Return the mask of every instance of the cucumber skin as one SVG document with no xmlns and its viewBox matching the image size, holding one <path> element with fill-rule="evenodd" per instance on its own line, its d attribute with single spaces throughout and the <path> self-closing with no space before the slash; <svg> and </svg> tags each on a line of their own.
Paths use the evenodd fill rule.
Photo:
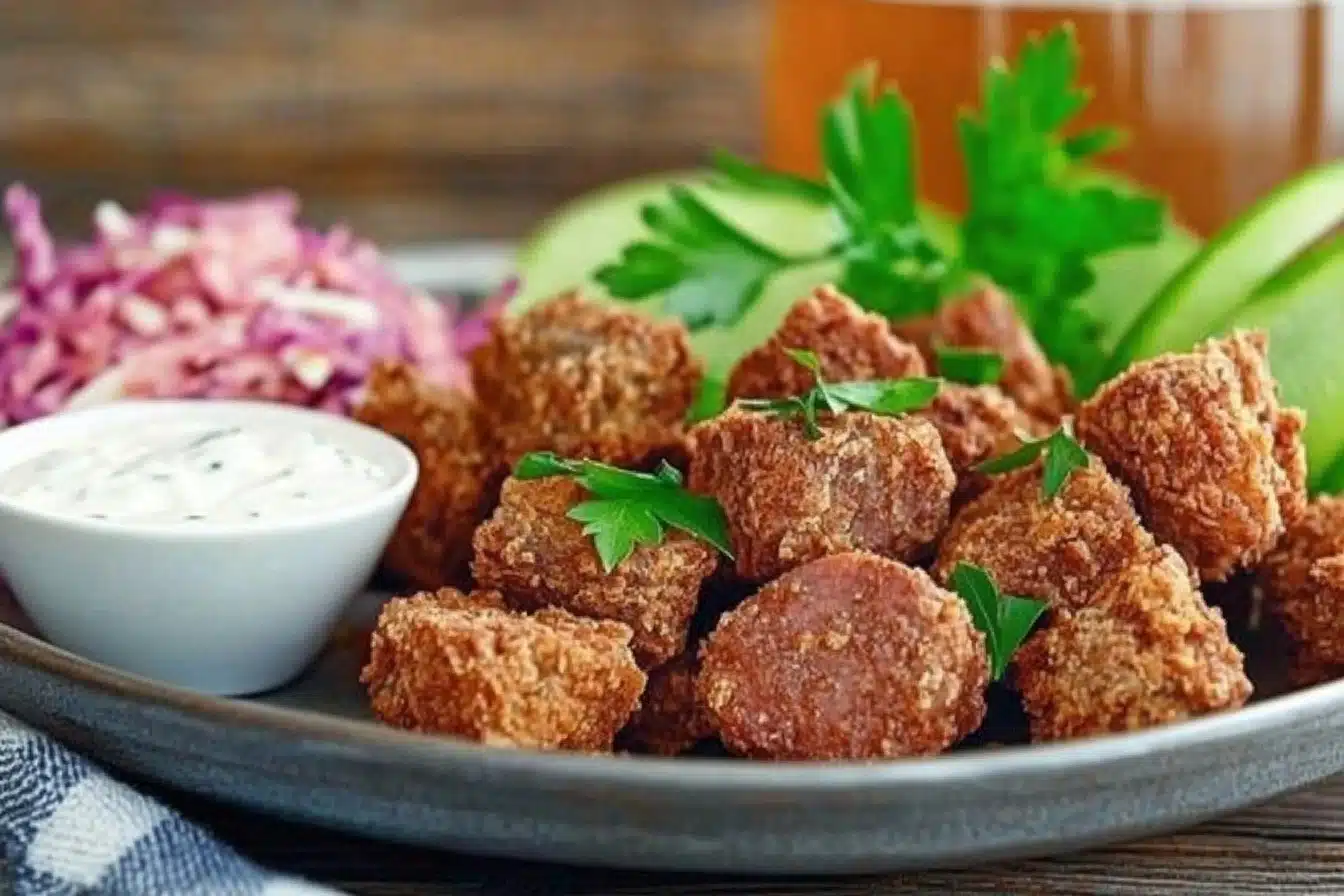
<svg viewBox="0 0 1344 896">
<path fill-rule="evenodd" d="M 1194 341 L 1217 331 L 1215 324 L 1227 320 L 1248 301 L 1263 281 L 1344 220 L 1344 161 L 1322 164 L 1279 186 L 1217 235 L 1154 295 L 1120 339 L 1107 366 L 1107 376 L 1114 376 L 1134 361 L 1166 351 L 1187 349 Z M 1182 332 L 1177 340 L 1163 333 L 1164 323 L 1169 324 L 1185 302 L 1216 292 L 1222 279 L 1247 267 L 1255 268 L 1245 281 L 1226 286 L 1229 297 L 1222 311 L 1212 311 L 1194 335 Z M 1284 235 L 1284 228 L 1277 226 L 1285 211 L 1300 211 L 1302 207 L 1314 208 L 1319 203 L 1328 215 L 1333 207 L 1333 223 L 1310 217 L 1311 225 L 1298 237 L 1289 237 L 1282 250 L 1271 252 L 1264 242 L 1272 235 Z"/>
</svg>

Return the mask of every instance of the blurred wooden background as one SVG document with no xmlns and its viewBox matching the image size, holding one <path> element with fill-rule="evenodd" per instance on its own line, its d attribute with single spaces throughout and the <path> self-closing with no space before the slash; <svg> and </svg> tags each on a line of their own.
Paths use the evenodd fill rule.
<svg viewBox="0 0 1344 896">
<path fill-rule="evenodd" d="M 222 195 L 274 184 L 299 190 L 314 221 L 343 219 L 382 241 L 422 241 L 448 237 L 508 237 L 520 234 L 559 202 L 603 182 L 643 172 L 694 164 L 712 144 L 754 152 L 760 133 L 759 78 L 766 34 L 758 0 L 0 0 L 0 183 L 20 178 L 40 191 L 58 230 L 79 233 L 97 199 L 108 196 L 133 205 L 157 184 Z"/>
</svg>

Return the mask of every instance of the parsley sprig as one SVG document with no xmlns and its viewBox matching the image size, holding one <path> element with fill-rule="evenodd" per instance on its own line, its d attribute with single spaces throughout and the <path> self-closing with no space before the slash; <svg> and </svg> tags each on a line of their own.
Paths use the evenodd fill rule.
<svg viewBox="0 0 1344 896">
<path fill-rule="evenodd" d="M 662 541 L 667 526 L 680 530 L 712 546 L 728 557 L 732 557 L 726 519 L 720 505 L 715 499 L 690 492 L 683 487 L 681 472 L 664 461 L 653 474 L 631 471 L 589 460 L 564 459 L 550 452 L 534 452 L 521 457 L 512 475 L 523 480 L 560 476 L 570 476 L 591 494 L 591 499 L 577 504 L 566 513 L 568 517 L 585 524 L 583 533 L 591 536 L 605 572 L 609 573 L 630 556 L 637 544 L 656 545 Z"/>
<path fill-rule="evenodd" d="M 969 207 L 961 228 L 965 266 L 990 276 L 997 284 L 1013 293 L 1044 351 L 1055 361 L 1066 364 L 1085 390 L 1097 381 L 1105 360 L 1097 345 L 1099 325 L 1074 301 L 1096 281 L 1091 259 L 1119 248 L 1154 243 L 1161 237 L 1165 224 L 1165 206 L 1157 198 L 1123 193 L 1111 187 L 1078 185 L 1078 163 L 1123 144 L 1124 134 L 1107 126 L 1066 135 L 1064 131 L 1089 102 L 1090 92 L 1075 85 L 1081 55 L 1071 25 L 1025 43 L 1014 69 L 997 59 L 985 73 L 982 90 L 983 106 L 978 114 L 963 114 L 958 122 L 961 146 L 967 172 Z"/>
<path fill-rule="evenodd" d="M 985 569 L 973 564 L 959 561 L 954 568 L 950 581 L 953 588 L 966 604 L 976 627 L 984 634 L 989 658 L 991 680 L 1000 680 L 1007 669 L 1011 657 L 1030 633 L 1047 606 L 1046 602 L 1030 598 L 1003 594 L 990 574 Z"/>
<path fill-rule="evenodd" d="M 813 351 L 801 349 L 786 349 L 787 354 L 796 362 L 812 372 L 815 379 L 815 386 L 803 395 L 777 399 L 742 399 L 737 404 L 747 410 L 767 413 L 781 417 L 801 417 L 806 437 L 810 440 L 820 439 L 822 433 L 818 416 L 825 413 L 837 415 L 849 410 L 861 410 L 885 416 L 896 416 L 926 407 L 938 393 L 940 382 L 937 378 L 916 378 L 828 383 L 822 377 L 820 360 Z"/>
<path fill-rule="evenodd" d="M 1002 376 L 1005 363 L 1003 356 L 995 352 L 979 349 L 937 345 L 935 349 L 937 368 L 938 373 L 945 378 L 954 382 L 972 385 L 988 385 L 998 383 Z"/>
<path fill-rule="evenodd" d="M 959 125 L 970 203 L 960 227 L 960 254 L 951 257 L 928 237 L 918 215 L 914 122 L 908 105 L 894 88 L 879 86 L 873 66 L 861 67 L 822 115 L 819 132 L 824 174 L 819 180 L 778 172 L 723 152 L 714 155 L 712 187 L 783 196 L 831 209 L 837 228 L 810 251 L 791 255 L 774 249 L 724 219 L 683 186 L 672 187 L 666 201 L 646 205 L 642 212 L 650 237 L 626 247 L 618 260 L 599 268 L 594 277 L 616 298 L 636 300 L 662 293 L 665 311 L 682 317 L 689 327 L 729 326 L 740 320 L 775 276 L 797 267 L 826 263 L 826 276 L 863 306 L 894 319 L 930 312 L 973 273 L 987 275 L 1011 293 L 1049 358 L 1068 367 L 1084 393 L 1099 379 L 1103 355 L 1098 324 L 1074 301 L 1094 282 L 1093 259 L 1111 250 L 1156 242 L 1166 224 L 1163 202 L 1083 180 L 1081 164 L 1122 143 L 1123 134 L 1111 128 L 1070 130 L 1091 95 L 1076 85 L 1080 52 L 1072 29 L 1067 25 L 1026 44 L 1012 67 L 999 60 L 985 74 L 981 110 L 962 115 Z"/>
<path fill-rule="evenodd" d="M 1028 441 L 1012 452 L 979 464 L 975 469 L 985 474 L 1000 474 L 1028 466 L 1038 458 L 1044 456 L 1042 478 L 1042 501 L 1052 500 L 1064 487 L 1069 477 L 1075 470 L 1087 468 L 1090 462 L 1089 454 L 1062 425 L 1046 438 Z"/>
</svg>

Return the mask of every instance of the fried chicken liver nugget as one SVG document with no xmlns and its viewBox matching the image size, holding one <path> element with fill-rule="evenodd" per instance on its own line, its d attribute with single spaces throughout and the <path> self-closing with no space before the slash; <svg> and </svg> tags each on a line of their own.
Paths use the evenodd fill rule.
<svg viewBox="0 0 1344 896">
<path fill-rule="evenodd" d="M 953 506 L 961 506 L 988 487 L 990 478 L 973 470 L 978 464 L 1018 445 L 1019 436 L 1035 438 L 1046 434 L 1040 423 L 1027 415 L 997 387 L 990 385 L 973 386 L 945 381 L 928 407 L 915 414 L 929 421 L 938 430 L 945 451 L 957 478 Z"/>
<path fill-rule="evenodd" d="M 1048 426 L 1056 425 L 1073 405 L 1071 379 L 1063 368 L 1051 365 L 1029 329 L 1018 316 L 1011 299 L 998 288 L 986 286 L 946 304 L 931 318 L 919 318 L 894 324 L 894 331 L 921 346 L 931 366 L 936 366 L 936 345 L 991 350 L 1001 355 L 1005 363 L 1000 386 L 1024 412 Z"/>
<path fill-rule="evenodd" d="M 639 708 L 618 736 L 617 744 L 642 752 L 665 756 L 674 756 L 684 753 L 701 741 L 712 737 L 714 732 L 707 715 L 699 700 L 696 687 L 699 663 L 695 651 L 687 651 L 649 672 L 647 685 Z"/>
<path fill-rule="evenodd" d="M 498 483 L 493 450 L 483 428 L 479 406 L 467 393 L 444 389 L 424 381 L 412 368 L 401 362 L 381 361 L 372 370 L 364 397 L 354 417 L 403 441 L 417 454 L 420 475 L 407 507 L 384 553 L 383 567 L 417 589 L 430 590 L 465 581 L 472 532 L 488 510 Z"/>
<path fill-rule="evenodd" d="M 700 698 L 720 738 L 731 751 L 754 758 L 782 760 L 864 759 L 937 754 L 976 729 L 984 717 L 988 670 L 985 643 L 960 598 L 938 587 L 926 573 L 869 553 L 845 553 L 822 558 L 785 574 L 725 616 L 704 647 L 699 683 Z"/>
<path fill-rule="evenodd" d="M 686 415 L 697 391 L 703 368 L 692 352 L 686 328 L 679 322 L 658 321 L 569 294 L 517 316 L 504 316 L 495 322 L 488 340 L 470 356 L 474 383 L 491 430 L 509 466 L 528 451 L 544 450 L 621 465 L 636 465 L 679 448 Z"/>
<path fill-rule="evenodd" d="M 1266 558 L 1260 572 L 1267 603 L 1281 620 L 1286 631 L 1306 654 L 1319 665 L 1344 665 L 1344 497 L 1330 496 L 1315 499 Z"/>
<path fill-rule="evenodd" d="M 987 490 L 957 513 L 940 545 L 933 576 L 946 583 L 959 561 L 985 568 L 1004 592 L 1047 601 L 1052 610 L 1070 612 L 1090 606 L 1103 584 L 1155 548 L 1154 538 L 1142 527 L 1126 488 L 1111 477 L 1094 457 L 1086 468 L 1073 470 L 1062 490 L 1052 500 L 1042 500 L 1042 463 L 993 477 Z"/>
<path fill-rule="evenodd" d="M 821 438 L 809 441 L 801 420 L 748 411 L 737 406 L 695 427 L 691 433 L 690 490 L 716 498 L 724 509 L 734 554 L 736 575 L 747 581 L 766 582 L 793 568 L 826 555 L 863 549 L 895 559 L 910 559 L 935 540 L 947 522 L 955 477 L 935 428 L 926 421 L 910 417 L 895 418 L 851 411 L 823 420 Z"/>
<path fill-rule="evenodd" d="M 1267 359 L 1265 334 L 1239 332 L 1227 338 L 1205 342 L 1188 354 L 1170 354 L 1137 364 L 1107 383 L 1078 410 L 1077 433 L 1084 444 L 1102 458 L 1132 489 L 1140 513 L 1157 539 L 1175 547 L 1204 581 L 1224 581 L 1237 570 L 1257 564 L 1305 507 L 1305 456 L 1300 437 L 1305 418 L 1300 410 L 1279 407 Z"/>
<path fill-rule="evenodd" d="M 916 347 L 896 337 L 884 317 L 863 311 L 855 302 L 827 285 L 794 304 L 770 339 L 740 359 L 729 376 L 726 391 L 727 399 L 748 398 L 782 398 L 805 393 L 814 386 L 814 375 L 787 355 L 788 349 L 807 349 L 818 355 L 823 378 L 832 382 L 901 378 L 926 375 L 925 362 Z"/>
<path fill-rule="evenodd" d="M 633 629 L 632 650 L 643 668 L 652 668 L 670 659 L 686 647 L 689 627 L 698 602 L 701 583 L 716 569 L 717 555 L 710 546 L 672 529 L 658 545 L 640 544 L 612 573 L 605 572 L 590 535 L 584 534 L 584 524 L 566 516 L 575 505 L 587 499 L 586 490 L 569 478 L 554 477 L 531 480 L 506 479 L 499 505 L 490 519 L 476 530 L 472 570 L 479 586 L 500 591 L 512 607 L 528 610 L 554 606 L 585 617 L 618 620 Z"/>
<path fill-rule="evenodd" d="M 583 619 L 553 608 L 530 616 L 508 611 L 499 593 L 480 591 L 467 596 L 451 588 L 393 600 L 385 604 L 372 638 L 371 657 L 360 678 L 369 689 L 374 714 L 389 724 L 423 732 L 455 735 L 493 745 L 586 751 L 609 751 L 616 733 L 636 708 L 646 680 L 629 650 L 630 628 L 618 622 Z"/>
<path fill-rule="evenodd" d="M 1221 613 L 1207 605 L 1194 585 L 1186 564 L 1174 550 L 1163 547 L 1108 581 L 1090 606 L 1033 635 L 1015 657 L 1016 682 L 1030 721 L 1032 739 L 1037 742 L 1140 729 L 1242 706 L 1252 691 L 1242 655 L 1229 639 Z"/>
</svg>

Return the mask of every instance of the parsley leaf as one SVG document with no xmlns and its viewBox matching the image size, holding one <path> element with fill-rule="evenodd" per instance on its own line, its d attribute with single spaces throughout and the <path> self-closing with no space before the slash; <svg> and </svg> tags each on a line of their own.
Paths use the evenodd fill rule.
<svg viewBox="0 0 1344 896">
<path fill-rule="evenodd" d="M 733 325 L 759 297 L 768 278 L 791 262 L 726 221 L 684 186 L 670 187 L 668 202 L 645 204 L 640 215 L 654 238 L 626 246 L 619 260 L 598 269 L 593 276 L 613 297 L 635 300 L 662 293 L 665 312 L 682 318 L 690 329 Z"/>
<path fill-rule="evenodd" d="M 936 359 L 939 374 L 952 381 L 972 385 L 982 385 L 995 384 L 1001 379 L 1005 362 L 1003 356 L 993 351 L 940 345 L 935 347 Z"/>
<path fill-rule="evenodd" d="M 1107 127 L 1065 136 L 1061 131 L 1087 106 L 1090 93 L 1076 86 L 1080 52 L 1072 29 L 1066 26 L 1026 43 L 1012 69 L 999 59 L 985 73 L 980 114 L 964 114 L 958 124 L 969 189 L 969 210 L 962 224 L 964 262 L 1014 294 L 1024 315 L 1048 356 L 1070 368 L 1084 392 L 1094 385 L 1104 365 L 1098 343 L 1101 327 L 1074 301 L 1093 284 L 1092 257 L 1117 249 L 1157 242 L 1165 227 L 1165 206 L 1160 199 L 1098 186 L 1080 186 L 1076 163 L 1120 144 L 1123 135 Z"/>
<path fill-rule="evenodd" d="M 825 185 L 814 180 L 756 165 L 724 150 L 715 150 L 711 158 L 711 164 L 717 176 L 713 182 L 718 187 L 793 196 L 803 201 L 818 205 L 828 204 L 831 195 Z"/>
<path fill-rule="evenodd" d="M 820 360 L 813 351 L 802 349 L 786 349 L 786 353 L 795 361 L 812 372 L 816 381 L 814 388 L 803 395 L 779 399 L 739 399 L 738 404 L 745 409 L 786 417 L 801 416 L 806 437 L 814 441 L 822 436 L 817 414 L 824 410 L 833 415 L 856 409 L 887 416 L 896 416 L 926 407 L 940 390 L 940 380 L 933 378 L 916 378 L 828 383 L 822 378 Z"/>
<path fill-rule="evenodd" d="M 1042 499 L 1049 502 L 1063 489 L 1072 471 L 1089 467 L 1090 458 L 1086 451 L 1062 425 L 1046 438 L 1026 442 L 1017 449 L 1007 454 L 984 462 L 974 468 L 979 472 L 990 474 L 999 474 L 1026 467 L 1044 454 L 1042 478 Z"/>
<path fill-rule="evenodd" d="M 1030 633 L 1037 620 L 1048 606 L 1046 602 L 1033 599 L 1002 594 L 991 575 L 980 566 L 959 561 L 952 572 L 951 581 L 952 587 L 967 605 L 975 625 L 985 636 L 992 681 L 1001 679 L 1013 654 Z"/>
<path fill-rule="evenodd" d="M 842 253 L 846 263 L 838 287 L 870 310 L 895 318 L 931 312 L 938 304 L 941 281 L 948 268 L 942 256 L 924 234 L 916 217 L 914 128 L 910 108 L 895 89 L 876 89 L 876 67 L 865 66 L 851 78 L 846 92 L 824 112 L 822 127 L 822 153 L 833 203 L 850 238 Z"/>
<path fill-rule="evenodd" d="M 628 557 L 639 544 L 656 545 L 663 539 L 666 527 L 677 529 L 707 543 L 728 557 L 732 557 L 726 519 L 719 503 L 713 498 L 694 494 L 684 488 L 681 472 L 664 461 L 653 474 L 632 471 L 589 460 L 568 460 L 549 452 L 534 452 L 526 455 L 516 464 L 513 475 L 524 480 L 560 476 L 570 476 L 590 493 L 591 499 L 577 504 L 567 513 L 568 517 L 584 524 L 583 533 L 593 537 L 594 545 L 605 571 L 609 573 Z"/>
</svg>

